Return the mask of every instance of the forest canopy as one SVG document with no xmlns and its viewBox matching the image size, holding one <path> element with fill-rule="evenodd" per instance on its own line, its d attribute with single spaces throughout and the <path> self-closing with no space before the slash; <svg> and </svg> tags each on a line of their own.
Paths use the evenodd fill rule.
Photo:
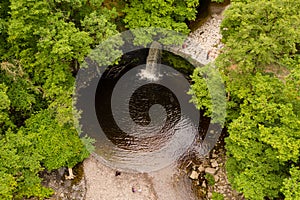
<svg viewBox="0 0 300 200">
<path fill-rule="evenodd" d="M 72 99 L 73 87 L 75 79 L 74 74 L 78 70 L 79 66 L 92 47 L 108 37 L 118 32 L 114 20 L 118 16 L 114 9 L 110 10 L 102 6 L 102 1 L 54 1 L 43 1 L 11 0 L 0 3 L 1 10 L 0 23 L 0 50 L 1 54 L 0 85 L 1 104 L 0 109 L 0 134 L 0 171 L 1 175 L 0 182 L 1 187 L 0 194 L 0 199 L 20 199 L 33 196 L 42 198 L 47 197 L 52 193 L 50 189 L 43 188 L 38 173 L 44 169 L 51 170 L 65 166 L 71 168 L 89 155 L 74 125 L 74 112 L 72 106 Z"/>
<path fill-rule="evenodd" d="M 299 199 L 300 163 L 299 157 L 300 145 L 300 45 L 300 1 L 280 0 L 270 0 L 268 1 L 231 1 L 231 5 L 225 12 L 225 17 L 222 22 L 221 29 L 223 37 L 222 41 L 225 45 L 223 52 L 217 59 L 216 63 L 223 75 L 227 92 L 227 124 L 228 136 L 225 140 L 227 153 L 226 167 L 230 182 L 234 188 L 243 193 L 247 199 L 283 198 L 290 199 Z M 193 77 L 194 83 L 192 90 L 195 96 L 194 101 L 198 106 L 207 105 L 206 91 L 199 70 L 195 70 Z"/>
</svg>

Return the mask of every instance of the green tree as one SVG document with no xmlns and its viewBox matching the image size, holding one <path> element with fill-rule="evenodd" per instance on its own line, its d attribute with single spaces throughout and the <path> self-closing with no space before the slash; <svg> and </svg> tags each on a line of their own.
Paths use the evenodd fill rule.
<svg viewBox="0 0 300 200">
<path fill-rule="evenodd" d="M 229 157 L 226 166 L 230 180 L 234 187 L 243 192 L 246 198 L 253 199 L 262 199 L 267 196 L 270 197 L 277 197 L 282 186 L 283 179 L 287 176 L 287 172 L 290 166 L 290 162 L 296 163 L 299 162 L 300 128 L 299 130 L 300 121 L 298 116 L 293 109 L 293 105 L 289 103 L 288 94 L 284 93 L 284 85 L 280 80 L 272 78 L 266 75 L 257 74 L 253 79 L 252 86 L 252 90 L 243 97 L 243 103 L 240 105 L 241 109 L 240 116 L 228 125 L 229 136 L 226 140 L 226 145 L 227 153 Z"/>
<path fill-rule="evenodd" d="M 300 137 L 300 108 L 300 84 L 299 80 L 300 66 L 299 42 L 300 38 L 300 28 L 299 1 L 281 1 L 277 0 L 259 1 L 232 1 L 231 5 L 225 13 L 225 18 L 222 23 L 221 29 L 225 46 L 222 54 L 218 57 L 216 62 L 225 82 L 227 93 L 227 118 L 226 122 L 229 135 L 226 139 L 226 147 L 228 158 L 226 167 L 230 182 L 238 191 L 243 192 L 246 199 L 262 199 L 266 197 L 273 198 L 285 196 L 287 198 L 298 197 L 299 189 L 293 185 L 298 181 L 297 173 L 292 166 L 299 165 Z M 210 109 L 210 96 L 206 87 L 206 82 L 197 68 L 192 78 L 195 83 L 191 88 L 195 103 L 201 108 Z"/>
<path fill-rule="evenodd" d="M 140 31 L 134 32 L 136 39 L 136 43 L 144 45 L 151 43 L 155 38 L 155 36 L 159 35 L 168 36 L 168 43 L 178 43 L 177 38 L 161 30 L 158 30 L 154 28 L 163 28 L 168 30 L 172 30 L 184 34 L 188 34 L 190 30 L 188 28 L 184 20 L 195 20 L 197 11 L 196 9 L 200 2 L 196 0 L 189 0 L 185 1 L 181 0 L 175 0 L 167 1 L 161 0 L 157 1 L 151 0 L 130 0 L 125 9 L 124 8 L 125 16 L 124 21 L 126 25 L 126 28 L 134 29 L 144 27 L 150 27 L 154 30 Z M 180 39 L 179 42 L 183 42 Z"/>
<path fill-rule="evenodd" d="M 285 199 L 288 200 L 300 199 L 300 172 L 299 167 L 293 167 L 291 168 L 290 169 L 290 177 L 286 178 L 283 183 L 284 185 L 284 186 L 281 191 L 282 191 L 285 196 Z"/>
<path fill-rule="evenodd" d="M 7 94 L 8 87 L 4 84 L 0 84 L 0 128 L 0 135 L 4 134 L 4 130 L 6 130 L 14 126 L 13 122 L 10 120 L 9 115 L 9 110 L 11 102 Z"/>
<path fill-rule="evenodd" d="M 227 62 L 239 63 L 239 70 L 245 72 L 254 72 L 265 69 L 266 65 L 275 64 L 282 65 L 287 62 L 293 62 L 296 56 L 299 56 L 299 42 L 300 35 L 299 31 L 300 23 L 299 11 L 300 7 L 300 3 L 297 1 L 284 0 L 252 1 L 238 1 L 232 1 L 229 9 L 225 11 L 225 17 L 222 22 L 221 29 L 224 43 L 226 43 L 226 49 L 229 49 L 225 53 Z"/>
<path fill-rule="evenodd" d="M 4 0 L 0 2 L 0 54 L 1 58 L 0 59 L 0 63 L 2 60 L 2 56 L 6 51 L 6 50 L 8 47 L 6 40 L 7 36 L 8 38 L 7 31 L 8 21 L 10 17 L 9 11 L 10 11 L 9 7 L 10 5 L 10 1 L 8 0 Z"/>
<path fill-rule="evenodd" d="M 42 187 L 38 172 L 45 169 L 51 170 L 64 166 L 71 168 L 90 154 L 83 144 L 90 144 L 91 140 L 87 138 L 80 139 L 74 123 L 74 111 L 72 105 L 73 88 L 75 80 L 74 76 L 79 68 L 79 63 L 83 62 L 85 56 L 89 53 L 91 49 L 104 40 L 117 32 L 114 22 L 116 15 L 114 9 L 110 10 L 102 6 L 102 0 L 91 1 L 81 0 L 72 1 L 62 0 L 41 1 L 19 0 L 12 0 L 0 2 L 0 59 L 1 63 L 0 74 L 0 151 L 0 199 L 20 199 L 33 196 L 41 198 L 49 197 L 51 190 Z"/>
<path fill-rule="evenodd" d="M 268 1 L 234 1 L 226 13 L 222 26 L 223 41 L 226 47 L 222 55 L 218 59 L 226 81 L 229 103 L 228 131 L 230 136 L 226 139 L 226 147 L 229 158 L 226 165 L 230 181 L 235 188 L 244 193 L 245 197 L 251 199 L 263 199 L 267 197 L 273 198 L 282 195 L 280 191 L 283 186 L 283 181 L 289 177 L 289 170 L 293 163 L 299 163 L 299 141 L 300 135 L 299 122 L 299 48 L 298 43 L 300 38 L 299 31 L 299 3 L 295 1 L 283 1 L 272 0 Z"/>
</svg>

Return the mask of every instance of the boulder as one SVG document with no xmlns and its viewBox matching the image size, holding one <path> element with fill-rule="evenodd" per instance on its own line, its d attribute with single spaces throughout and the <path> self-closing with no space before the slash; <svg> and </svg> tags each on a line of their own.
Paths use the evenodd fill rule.
<svg viewBox="0 0 300 200">
<path fill-rule="evenodd" d="M 198 167 L 199 172 L 204 172 L 205 170 L 205 169 L 202 165 Z"/>
<path fill-rule="evenodd" d="M 211 162 L 211 166 L 214 168 L 218 167 L 218 164 L 216 160 L 212 160 Z"/>
<path fill-rule="evenodd" d="M 189 177 L 194 180 L 198 179 L 199 175 L 199 173 L 193 170 L 190 176 Z"/>
<path fill-rule="evenodd" d="M 217 170 L 214 168 L 207 168 L 206 167 L 205 172 L 213 175 L 215 174 Z"/>
</svg>

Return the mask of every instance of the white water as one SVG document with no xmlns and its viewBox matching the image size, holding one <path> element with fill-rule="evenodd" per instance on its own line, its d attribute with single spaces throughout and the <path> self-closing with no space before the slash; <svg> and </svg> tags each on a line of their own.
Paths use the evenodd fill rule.
<svg viewBox="0 0 300 200">
<path fill-rule="evenodd" d="M 161 77 L 160 70 L 160 66 L 161 52 L 162 48 L 161 44 L 155 41 L 151 44 L 149 51 L 148 58 L 147 56 L 146 68 L 141 70 L 141 71 L 139 74 L 139 75 L 141 79 L 145 79 L 153 81 L 157 81 Z"/>
</svg>

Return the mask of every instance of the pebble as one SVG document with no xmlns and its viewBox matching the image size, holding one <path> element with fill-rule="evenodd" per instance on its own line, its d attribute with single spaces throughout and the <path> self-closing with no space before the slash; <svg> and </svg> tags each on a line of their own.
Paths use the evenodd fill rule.
<svg viewBox="0 0 300 200">
<path fill-rule="evenodd" d="M 135 193 L 136 191 L 136 190 L 133 186 L 132 188 L 132 192 Z"/>
<path fill-rule="evenodd" d="M 220 178 L 219 177 L 217 174 L 215 177 L 214 175 L 215 182 L 218 182 Z"/>
</svg>

